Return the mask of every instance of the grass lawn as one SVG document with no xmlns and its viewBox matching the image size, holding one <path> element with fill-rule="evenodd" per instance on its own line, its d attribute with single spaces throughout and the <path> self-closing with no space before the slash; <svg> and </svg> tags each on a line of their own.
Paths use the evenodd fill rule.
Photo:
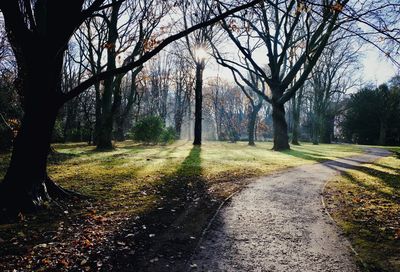
<svg viewBox="0 0 400 272">
<path fill-rule="evenodd" d="M 0 226 L 0 271 L 18 267 L 27 270 L 41 271 L 54 270 L 61 271 L 82 268 L 87 271 L 102 268 L 106 271 L 120 266 L 126 268 L 133 259 L 136 263 L 156 261 L 157 254 L 169 254 L 164 244 L 171 240 L 171 235 L 163 236 L 163 232 L 174 233 L 173 247 L 179 247 L 183 253 L 173 258 L 183 258 L 195 244 L 210 216 L 225 198 L 245 185 L 249 178 L 268 174 L 290 167 L 359 154 L 362 148 L 354 145 L 318 145 L 304 144 L 286 152 L 272 152 L 272 143 L 257 143 L 257 147 L 252 147 L 243 142 L 234 144 L 219 142 L 205 142 L 201 148 L 192 146 L 190 142 L 181 141 L 165 146 L 146 146 L 128 141 L 121 143 L 117 143 L 115 151 L 99 152 L 92 147 L 81 143 L 59 144 L 54 145 L 56 152 L 49 158 L 49 176 L 65 188 L 73 189 L 91 198 L 84 200 L 73 200 L 34 215 L 22 216 L 19 222 Z M 10 154 L 1 154 L 0 159 L 0 178 L 4 175 Z M 150 257 L 148 248 L 156 249 Z"/>
<path fill-rule="evenodd" d="M 355 249 L 367 266 L 367 271 L 400 271 L 400 160 L 398 155 L 393 155 L 348 171 L 341 176 L 328 183 L 325 193 L 328 207 L 335 221 L 339 224 L 350 239 Z M 393 151 L 399 152 L 400 148 L 389 148 Z"/>
<path fill-rule="evenodd" d="M 102 200 L 104 205 L 115 211 L 122 206 L 133 205 L 133 210 L 144 209 L 153 205 L 153 198 L 151 193 L 140 196 L 138 202 L 137 195 L 174 179 L 179 179 L 183 177 L 194 177 L 201 176 L 206 185 L 215 196 L 226 197 L 239 187 L 243 178 L 264 175 L 290 167 L 341 157 L 354 155 L 360 151 L 360 147 L 349 145 L 317 145 L 305 144 L 283 153 L 271 151 L 272 145 L 268 143 L 260 143 L 255 147 L 251 147 L 243 142 L 234 144 L 215 142 L 207 142 L 200 148 L 195 148 L 188 142 L 180 141 L 168 146 L 143 146 L 128 141 L 117 145 L 117 149 L 110 152 L 95 152 L 92 147 L 76 144 L 63 144 L 54 146 L 61 154 L 52 157 L 49 169 L 51 177 L 61 185 Z"/>
</svg>

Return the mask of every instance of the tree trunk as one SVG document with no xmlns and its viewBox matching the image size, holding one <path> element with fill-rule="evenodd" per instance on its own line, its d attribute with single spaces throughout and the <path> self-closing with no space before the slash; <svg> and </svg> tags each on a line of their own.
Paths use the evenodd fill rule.
<svg viewBox="0 0 400 272">
<path fill-rule="evenodd" d="M 203 64 L 197 64 L 196 67 L 196 73 L 195 94 L 195 117 L 194 136 L 194 140 L 193 145 L 201 145 L 202 131 L 202 101 L 203 97 L 202 93 L 203 69 Z"/>
<path fill-rule="evenodd" d="M 117 124 L 116 133 L 115 131 L 116 135 L 115 136 L 117 141 L 123 141 L 125 140 L 124 129 L 124 120 L 120 115 L 116 120 L 116 126 Z"/>
<path fill-rule="evenodd" d="M 300 145 L 299 140 L 298 142 L 299 132 L 300 114 L 300 108 L 296 105 L 299 105 L 300 104 L 295 102 L 301 98 L 299 97 L 298 96 L 296 101 L 296 96 L 294 96 L 292 101 L 293 107 L 293 115 L 292 134 L 292 139 L 291 143 L 294 145 Z"/>
<path fill-rule="evenodd" d="M 100 83 L 97 83 L 93 86 L 95 86 L 95 122 L 93 138 L 93 144 L 96 145 L 98 144 L 98 141 L 101 128 L 101 115 L 102 117 L 101 110 L 102 106 L 100 90 Z"/>
<path fill-rule="evenodd" d="M 285 117 L 285 109 L 283 104 L 273 103 L 272 106 L 273 109 L 272 114 L 273 121 L 274 137 L 274 141 L 273 150 L 277 151 L 281 151 L 290 149 L 289 143 L 288 132 L 288 128 L 287 123 Z"/>
<path fill-rule="evenodd" d="M 114 115 L 112 111 L 112 101 L 114 86 L 114 78 L 115 77 L 111 76 L 104 81 L 104 90 L 101 101 L 101 108 L 100 125 L 97 136 L 97 149 L 102 150 L 108 150 L 113 148 L 112 142 L 112 138 L 113 124 Z M 108 58 L 110 68 L 108 69 L 112 69 L 115 67 L 113 61 L 116 61 L 111 57 Z M 107 53 L 112 56 L 112 53 Z M 113 51 L 112 49 L 108 51 Z"/>
<path fill-rule="evenodd" d="M 50 40 L 45 34 L 47 30 L 43 32 L 27 32 L 23 39 L 16 38 L 23 26 L 20 28 L 7 30 L 8 37 L 13 49 L 18 66 L 18 82 L 17 86 L 23 106 L 24 112 L 20 128 L 14 142 L 10 163 L 3 181 L 0 185 L 0 219 L 5 219 L 4 215 L 14 215 L 21 211 L 31 211 L 41 207 L 44 202 L 49 200 L 54 196 L 65 196 L 66 192 L 49 179 L 47 172 L 47 159 L 50 149 L 51 138 L 57 114 L 63 103 L 61 92 L 61 72 L 67 43 L 63 41 L 63 36 L 58 38 L 52 35 Z M 50 16 L 40 19 L 37 24 L 44 23 L 47 28 L 48 18 L 54 18 Z M 6 22 L 6 28 L 12 26 Z M 38 4 L 39 9 L 45 7 Z M 10 13 L 7 18 L 10 22 Z M 39 13 L 46 14 L 46 12 Z"/>
<path fill-rule="evenodd" d="M 125 128 L 127 119 L 132 110 L 133 104 L 136 102 L 137 98 L 137 91 L 136 78 L 138 74 L 142 69 L 143 67 L 141 66 L 131 73 L 131 85 L 125 108 L 123 110 L 121 102 L 120 102 L 114 105 L 116 105 L 116 110 L 117 114 L 116 123 L 117 127 L 116 132 L 116 140 L 119 141 L 124 141 L 125 139 Z M 121 82 L 118 83 L 121 84 Z"/>
<path fill-rule="evenodd" d="M 321 142 L 325 144 L 331 144 L 334 134 L 334 124 L 335 116 L 331 114 L 327 114 L 323 119 L 324 121 L 322 126 L 321 138 Z"/>
<path fill-rule="evenodd" d="M 251 111 L 249 115 L 248 130 L 248 137 L 249 137 L 248 141 L 248 145 L 253 146 L 255 145 L 255 130 L 256 122 L 259 110 L 261 109 L 262 103 L 258 103 L 260 104 L 254 105 L 253 103 Z"/>
<path fill-rule="evenodd" d="M 293 118 L 292 137 L 292 144 L 295 145 L 300 145 L 299 141 L 300 131 L 299 132 L 300 126 L 300 115 L 302 102 L 303 94 L 304 87 L 301 87 L 298 92 L 298 95 L 293 97 L 292 104 L 293 102 Z"/>
<path fill-rule="evenodd" d="M 53 182 L 50 179 L 47 174 L 47 159 L 50 149 L 50 144 L 55 122 L 59 108 L 60 108 L 54 91 L 52 92 L 46 89 L 46 82 L 38 82 L 34 84 L 30 81 L 32 85 L 29 86 L 29 94 L 26 98 L 24 106 L 24 116 L 21 122 L 21 126 L 15 139 L 10 163 L 3 181 L 0 185 L 0 201 L 1 213 L 0 217 L 9 215 L 14 216 L 19 212 L 26 212 L 35 210 L 41 207 L 44 202 L 51 200 L 51 197 L 65 196 L 67 193 Z M 42 93 L 39 92 L 42 85 Z"/>
<path fill-rule="evenodd" d="M 101 126 L 98 137 L 97 149 L 104 150 L 113 149 L 112 140 L 112 136 L 114 116 L 112 100 L 113 94 L 116 95 L 120 91 L 119 86 L 117 81 L 121 79 L 122 75 L 116 76 L 110 76 L 104 80 L 104 88 L 102 98 L 102 107 Z M 119 3 L 113 6 L 111 13 L 110 21 L 108 25 L 108 38 L 107 43 L 110 45 L 107 49 L 107 72 L 116 68 L 116 54 L 115 45 L 118 38 L 117 23 L 118 22 L 119 10 L 121 6 L 121 1 Z M 116 87 L 119 90 L 115 90 Z"/>
<path fill-rule="evenodd" d="M 320 118 L 318 113 L 316 112 L 314 112 L 312 119 L 312 141 L 313 145 L 318 145 L 319 143 L 320 125 Z"/>
<path fill-rule="evenodd" d="M 99 132 L 97 145 L 97 149 L 102 150 L 109 150 L 113 148 L 112 141 L 113 120 L 111 112 L 107 113 L 107 114 L 103 113 L 101 126 L 101 130 Z"/>
<path fill-rule="evenodd" d="M 181 114 L 176 114 L 175 119 L 174 117 L 175 121 L 175 130 L 177 139 L 180 139 L 181 135 L 182 123 L 183 119 Z"/>
<path fill-rule="evenodd" d="M 318 145 L 319 141 L 318 140 L 318 135 L 316 122 L 317 121 L 313 120 L 312 125 L 312 144 L 314 145 Z"/>
<path fill-rule="evenodd" d="M 292 140 L 291 143 L 294 145 L 300 145 L 298 138 L 299 138 L 299 120 L 295 115 L 293 120 L 294 124 L 293 122 Z"/>
</svg>

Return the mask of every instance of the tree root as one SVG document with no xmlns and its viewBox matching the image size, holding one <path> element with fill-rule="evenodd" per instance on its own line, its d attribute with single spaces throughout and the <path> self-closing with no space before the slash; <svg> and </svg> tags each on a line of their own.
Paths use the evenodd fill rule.
<svg viewBox="0 0 400 272">
<path fill-rule="evenodd" d="M 63 188 L 56 183 L 48 176 L 47 175 L 45 182 L 45 186 L 46 184 L 47 191 L 51 198 L 58 198 L 62 199 L 69 198 L 87 198 L 87 196 L 85 196 L 75 191 Z"/>
<path fill-rule="evenodd" d="M 66 207 L 62 204 L 63 200 L 78 198 L 90 198 L 77 192 L 63 188 L 50 179 L 47 175 L 44 181 L 38 183 L 34 183 L 35 185 L 28 190 L 23 188 L 12 186 L 8 186 L 14 184 L 10 182 L 6 184 L 4 182 L 0 183 L 0 223 L 14 222 L 20 213 L 32 213 L 46 208 L 48 204 L 53 204 L 62 211 L 65 211 Z"/>
</svg>

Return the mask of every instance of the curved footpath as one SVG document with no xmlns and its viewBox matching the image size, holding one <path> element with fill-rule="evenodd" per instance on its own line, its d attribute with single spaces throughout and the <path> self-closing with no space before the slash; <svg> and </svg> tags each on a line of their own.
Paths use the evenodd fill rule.
<svg viewBox="0 0 400 272">
<path fill-rule="evenodd" d="M 251 184 L 241 192 L 232 198 L 231 202 L 220 211 L 201 243 L 190 264 L 191 269 L 198 271 L 337 271 L 343 272 L 359 271 L 349 243 L 326 213 L 321 202 L 321 195 L 325 182 L 344 170 L 358 166 L 363 163 L 369 162 L 390 154 L 387 150 L 375 148 L 367 148 L 365 154 L 359 156 L 297 167 L 290 170 L 261 178 Z"/>
</svg>

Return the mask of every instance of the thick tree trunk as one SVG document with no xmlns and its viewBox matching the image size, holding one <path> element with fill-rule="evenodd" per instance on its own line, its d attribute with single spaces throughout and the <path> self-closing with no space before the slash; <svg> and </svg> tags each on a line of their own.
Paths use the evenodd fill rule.
<svg viewBox="0 0 400 272">
<path fill-rule="evenodd" d="M 201 145 L 202 135 L 202 101 L 203 97 L 202 93 L 203 75 L 203 64 L 197 64 L 196 67 L 196 73 L 195 94 L 195 117 L 194 136 L 194 140 L 193 144 L 196 145 Z"/>
<path fill-rule="evenodd" d="M 0 220 L 5 219 L 4 215 L 17 213 L 21 211 L 30 211 L 42 206 L 45 201 L 50 200 L 52 196 L 65 195 L 65 191 L 51 181 L 47 174 L 47 157 L 49 153 L 51 138 L 57 114 L 64 101 L 61 94 L 61 73 L 63 65 L 64 53 L 67 48 L 68 42 L 79 20 L 66 20 L 81 15 L 82 5 L 78 3 L 71 5 L 62 0 L 59 5 L 49 5 L 48 1 L 35 1 L 34 8 L 34 18 L 25 15 L 30 13 L 19 4 L 1 5 L 8 39 L 11 45 L 18 67 L 17 89 L 21 99 L 24 111 L 24 116 L 21 122 L 21 126 L 15 139 L 10 163 L 3 181 L 0 185 Z M 29 26 L 25 19 L 29 18 Z M 58 24 L 62 22 L 62 27 Z"/>
<path fill-rule="evenodd" d="M 28 102 L 25 108 L 25 113 L 21 123 L 21 127 L 15 140 L 12 153 L 10 164 L 4 179 L 0 186 L 0 206 L 2 209 L 2 214 L 14 215 L 21 211 L 32 211 L 42 206 L 44 202 L 48 201 L 54 196 L 64 195 L 65 191 L 52 182 L 47 175 L 47 159 L 50 149 L 50 145 L 52 133 L 58 110 L 58 108 L 52 100 L 48 98 L 52 103 L 45 100 L 37 99 Z"/>
<path fill-rule="evenodd" d="M 62 105 L 60 86 L 63 61 L 63 54 L 50 46 L 49 41 L 37 38 L 23 54 L 18 49 L 20 44 L 14 43 L 15 53 L 19 68 L 20 90 L 24 112 L 20 128 L 14 142 L 10 163 L 3 181 L 0 185 L 0 219 L 5 215 L 14 215 L 21 211 L 32 211 L 42 206 L 44 202 L 50 200 L 52 196 L 64 195 L 65 191 L 52 182 L 47 175 L 47 158 L 49 153 L 52 134 L 57 114 Z M 12 38 L 10 42 L 15 42 Z"/>
<path fill-rule="evenodd" d="M 103 114 L 102 120 L 101 129 L 99 132 L 97 145 L 97 149 L 102 150 L 108 150 L 113 148 L 112 141 L 113 120 L 111 112 L 107 114 Z"/>
<path fill-rule="evenodd" d="M 272 114 L 273 121 L 274 137 L 274 141 L 273 150 L 277 151 L 281 151 L 290 149 L 289 143 L 288 132 L 288 128 L 287 123 L 285 117 L 285 109 L 283 104 L 273 103 L 272 106 L 273 109 Z"/>
</svg>

